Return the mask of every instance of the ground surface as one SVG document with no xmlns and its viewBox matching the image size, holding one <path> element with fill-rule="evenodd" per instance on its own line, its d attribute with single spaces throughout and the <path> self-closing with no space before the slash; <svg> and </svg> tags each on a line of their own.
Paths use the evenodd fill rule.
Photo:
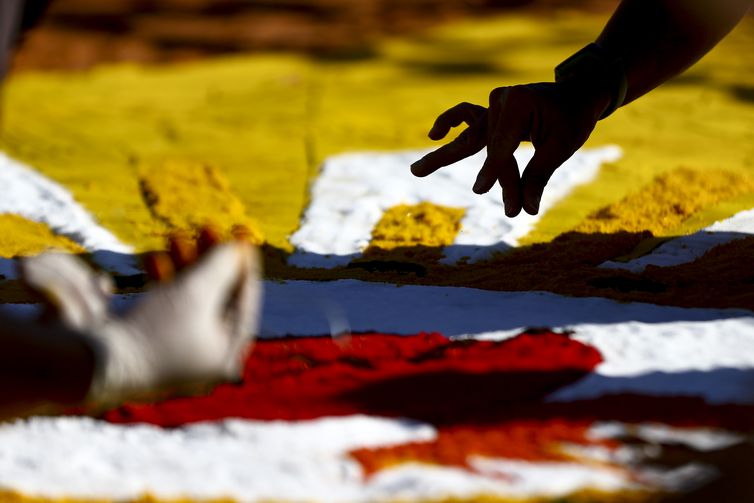
<svg viewBox="0 0 754 503">
<path fill-rule="evenodd" d="M 413 180 L 406 167 L 431 145 L 425 133 L 437 113 L 459 101 L 485 102 L 490 89 L 500 85 L 551 79 L 551 67 L 594 37 L 606 18 L 605 14 L 551 10 L 507 13 L 437 25 L 410 36 L 376 28 L 367 53 L 348 59 L 280 52 L 207 58 L 181 64 L 100 66 L 80 73 L 16 71 L 5 92 L 0 179 L 10 195 L 0 202 L 0 296 L 7 310 L 28 316 L 33 310 L 9 259 L 54 247 L 91 255 L 91 261 L 118 274 L 119 303 L 133 302 L 145 285 L 135 253 L 162 247 L 166 234 L 212 222 L 227 230 L 239 223 L 254 228 L 264 240 L 267 290 L 261 342 L 249 361 L 244 385 L 219 387 L 211 396 L 120 408 L 98 419 L 49 417 L 0 426 L 0 499 L 135 499 L 150 493 L 161 499 L 377 501 L 490 498 L 497 500 L 650 501 L 664 492 L 705 480 L 714 465 L 726 476 L 712 490 L 719 495 L 748 479 L 734 468 L 747 463 L 750 448 L 732 443 L 753 427 L 754 329 L 751 261 L 754 229 L 754 60 L 746 57 L 754 40 L 754 23 L 749 19 L 692 71 L 604 121 L 586 146 L 552 180 L 541 218 L 505 219 L 498 193 L 476 198 L 468 190 L 484 157 L 477 156 L 433 179 Z M 43 60 L 24 55 L 18 68 L 49 67 Z M 158 51 L 144 61 L 166 61 L 180 56 Z M 348 330 L 358 335 L 333 339 L 321 336 Z M 524 145 L 517 155 L 525 163 L 532 151 Z"/>
</svg>

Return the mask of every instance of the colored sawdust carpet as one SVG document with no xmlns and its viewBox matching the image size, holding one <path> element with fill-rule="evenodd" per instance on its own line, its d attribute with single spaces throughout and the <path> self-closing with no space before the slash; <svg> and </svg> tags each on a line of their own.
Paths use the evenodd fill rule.
<svg viewBox="0 0 754 503">
<path fill-rule="evenodd" d="M 505 417 L 509 406 L 523 398 L 536 399 L 580 378 L 600 361 L 599 352 L 563 335 L 544 332 L 523 335 L 501 342 L 468 340 L 451 341 L 438 334 L 412 336 L 367 334 L 347 336 L 340 340 L 329 337 L 276 339 L 260 341 L 247 362 L 243 386 L 221 385 L 208 397 L 172 400 L 158 404 L 127 406 L 106 414 L 106 420 L 117 422 L 143 421 L 166 426 L 176 426 L 198 421 L 237 417 L 253 419 L 278 419 L 295 420 L 337 415 L 362 414 L 412 418 L 436 424 L 484 423 Z"/>
<path fill-rule="evenodd" d="M 412 178 L 407 167 L 431 147 L 425 132 L 439 112 L 460 101 L 486 102 L 490 88 L 551 78 L 552 67 L 597 35 L 605 17 L 555 10 L 538 16 L 519 14 L 457 22 L 414 36 L 382 40 L 363 58 L 344 60 L 289 54 L 240 55 L 174 66 L 103 66 L 86 73 L 20 73 L 9 82 L 4 105 L 0 175 L 0 298 L 3 310 L 34 317 L 35 307 L 17 277 L 12 259 L 56 248 L 75 253 L 116 276 L 121 307 L 138 300 L 147 285 L 137 254 L 163 246 L 166 234 L 192 232 L 209 221 L 225 232 L 242 225 L 261 243 L 266 262 L 266 302 L 261 335 L 249 359 L 243 383 L 220 385 L 207 395 L 123 406 L 100 417 L 37 417 L 0 425 L 0 501 L 337 501 L 653 501 L 703 485 L 695 501 L 749 501 L 753 492 L 745 470 L 754 457 L 745 436 L 754 426 L 754 277 L 749 267 L 754 249 L 754 101 L 754 60 L 744 58 L 754 41 L 754 22 L 749 18 L 693 70 L 603 121 L 587 145 L 555 173 L 545 192 L 540 215 L 505 218 L 499 191 L 479 196 L 470 191 L 484 152 L 423 180 Z M 524 145 L 515 154 L 520 167 L 530 160 L 534 150 Z"/>
</svg>

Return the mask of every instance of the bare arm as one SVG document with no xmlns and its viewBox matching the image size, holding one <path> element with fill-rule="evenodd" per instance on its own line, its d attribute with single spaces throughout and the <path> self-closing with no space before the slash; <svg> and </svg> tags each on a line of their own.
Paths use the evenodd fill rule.
<svg viewBox="0 0 754 503">
<path fill-rule="evenodd" d="M 679 74 L 697 62 L 736 26 L 754 2 L 746 0 L 624 0 L 620 5 L 597 40 L 600 45 L 623 60 L 628 82 L 628 91 L 625 103 L 635 100 L 671 78 Z"/>
<path fill-rule="evenodd" d="M 720 41 L 744 16 L 753 0 L 624 0 L 596 41 L 612 61 L 621 61 L 627 84 L 625 98 L 620 102 L 617 81 L 606 75 L 575 71 L 556 83 L 542 83 L 496 88 L 490 94 L 488 108 L 468 103 L 460 103 L 439 116 L 429 134 L 434 141 L 444 138 L 452 128 L 464 123 L 470 126 L 454 140 L 414 163 L 411 168 L 414 175 L 423 177 L 478 152 L 486 146 L 488 156 L 472 189 L 478 193 L 486 193 L 497 183 L 502 187 L 506 216 L 515 217 L 522 209 L 533 215 L 538 213 L 543 191 L 553 173 L 585 143 L 599 120 L 615 105 L 629 103 L 691 66 Z M 531 141 L 536 153 L 521 175 L 513 153 L 522 141 Z"/>
</svg>

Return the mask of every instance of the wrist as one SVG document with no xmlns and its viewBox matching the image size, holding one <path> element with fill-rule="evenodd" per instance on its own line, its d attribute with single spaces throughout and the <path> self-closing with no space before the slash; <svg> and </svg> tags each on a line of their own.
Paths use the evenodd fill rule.
<svg viewBox="0 0 754 503">
<path fill-rule="evenodd" d="M 85 336 L 94 354 L 94 369 L 93 376 L 86 400 L 89 405 L 100 406 L 115 405 L 127 399 L 136 397 L 147 390 L 151 389 L 158 380 L 154 373 L 155 366 L 150 354 L 146 350 L 143 339 L 118 320 L 108 319 L 90 330 L 90 335 Z"/>
<path fill-rule="evenodd" d="M 578 90 L 581 96 L 598 111 L 597 120 L 605 118 L 622 105 L 626 97 L 627 89 L 627 81 L 622 59 L 613 55 L 596 43 L 591 43 L 558 65 L 555 70 L 556 82 L 563 85 L 567 89 L 573 89 Z"/>
</svg>

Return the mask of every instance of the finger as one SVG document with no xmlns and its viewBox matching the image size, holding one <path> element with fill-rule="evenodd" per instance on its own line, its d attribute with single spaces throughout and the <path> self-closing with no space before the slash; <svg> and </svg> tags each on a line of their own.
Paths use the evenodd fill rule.
<svg viewBox="0 0 754 503">
<path fill-rule="evenodd" d="M 520 102 L 511 97 L 512 90 L 508 88 L 500 88 L 493 91 L 490 95 L 490 106 L 488 116 L 488 155 L 485 165 L 490 165 L 489 170 L 497 173 L 497 179 L 503 191 L 503 197 L 505 212 L 508 217 L 514 217 L 520 213 L 522 202 L 519 169 L 513 154 L 525 136 L 525 131 L 528 126 L 529 113 Z"/>
<path fill-rule="evenodd" d="M 517 162 L 512 154 L 507 159 L 499 160 L 500 166 L 498 173 L 498 181 L 502 189 L 503 195 L 503 200 L 506 216 L 512 218 L 516 216 L 520 213 L 522 206 L 522 201 L 519 172 Z"/>
<path fill-rule="evenodd" d="M 555 170 L 561 166 L 573 153 L 554 146 L 545 144 L 539 147 L 524 171 L 521 182 L 523 202 L 523 207 L 526 212 L 532 215 L 536 215 L 539 211 L 542 196 L 545 188 Z"/>
<path fill-rule="evenodd" d="M 163 282 L 172 279 L 175 274 L 175 269 L 173 261 L 168 253 L 164 252 L 153 252 L 146 254 L 143 258 L 143 266 L 146 273 L 149 278 L 156 282 Z"/>
<path fill-rule="evenodd" d="M 470 127 L 481 118 L 486 111 L 485 107 L 465 102 L 454 106 L 438 116 L 433 125 L 429 133 L 429 137 L 433 140 L 440 140 L 446 136 L 451 129 L 465 123 Z"/>
<path fill-rule="evenodd" d="M 214 246 L 191 268 L 187 270 L 175 280 L 182 285 L 178 288 L 185 288 L 189 291 L 200 292 L 203 303 L 211 311 L 217 311 L 225 308 L 236 289 L 255 273 L 256 264 L 252 263 L 252 247 L 238 242 L 231 242 Z"/>
<path fill-rule="evenodd" d="M 43 298 L 47 314 L 53 319 L 59 320 L 69 327 L 84 329 L 105 316 L 108 309 L 108 301 L 112 288 L 112 283 L 106 284 L 109 278 L 94 271 L 78 258 L 67 254 L 49 253 L 25 259 L 20 264 L 22 277 L 25 283 Z"/>
<path fill-rule="evenodd" d="M 199 255 L 204 255 L 211 249 L 223 241 L 222 234 L 217 227 L 210 225 L 206 225 L 201 228 L 197 241 L 197 246 Z"/>
<path fill-rule="evenodd" d="M 414 175 L 420 177 L 428 176 L 441 168 L 452 164 L 475 154 L 483 149 L 485 145 L 485 132 L 484 121 L 476 123 L 465 130 L 455 139 L 451 142 L 428 154 L 411 165 L 411 170 Z"/>
<path fill-rule="evenodd" d="M 193 239 L 185 232 L 176 232 L 171 235 L 168 240 L 168 252 L 176 270 L 180 271 L 195 262 L 198 256 L 197 246 Z"/>
<path fill-rule="evenodd" d="M 473 191 L 478 194 L 485 194 L 493 187 L 498 178 L 498 170 L 496 165 L 485 160 L 483 166 L 479 172 L 473 187 Z"/>
</svg>

